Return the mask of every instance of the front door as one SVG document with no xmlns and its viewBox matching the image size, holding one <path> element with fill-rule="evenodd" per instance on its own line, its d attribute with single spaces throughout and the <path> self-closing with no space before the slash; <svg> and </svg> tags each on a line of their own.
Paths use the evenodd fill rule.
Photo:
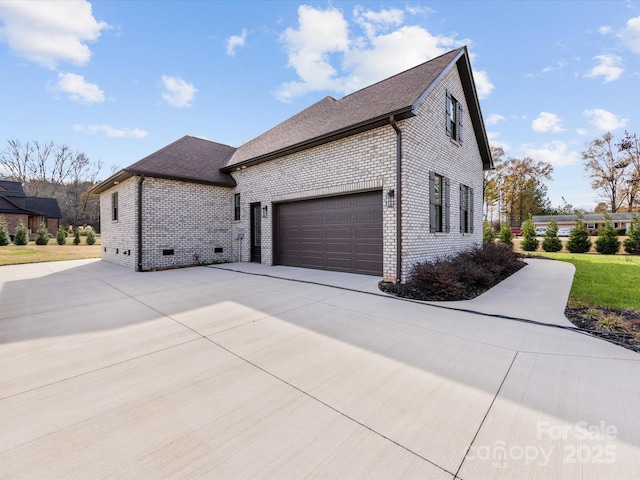
<svg viewBox="0 0 640 480">
<path fill-rule="evenodd" d="M 251 262 L 261 263 L 261 203 L 252 203 L 250 207 L 250 212 L 251 232 L 250 236 L 251 244 Z"/>
</svg>

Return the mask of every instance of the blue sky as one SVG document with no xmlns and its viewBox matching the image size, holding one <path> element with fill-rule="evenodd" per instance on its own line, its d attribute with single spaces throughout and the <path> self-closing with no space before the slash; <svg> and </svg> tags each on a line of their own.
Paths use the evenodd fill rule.
<svg viewBox="0 0 640 480">
<path fill-rule="evenodd" d="M 559 206 L 562 196 L 572 205 L 592 209 L 598 199 L 583 172 L 580 154 L 587 142 L 609 130 L 618 138 L 627 130 L 640 133 L 637 115 L 640 105 L 640 1 L 426 1 L 297 2 L 293 1 L 144 1 L 0 1 L 0 143 L 4 149 L 7 139 L 63 142 L 105 164 L 103 179 L 115 168 L 123 168 L 186 134 L 238 146 L 329 94 L 336 98 L 465 44 L 469 49 L 490 143 L 503 147 L 509 156 L 547 161 L 555 165 L 554 181 L 548 183 L 551 202 Z"/>
</svg>

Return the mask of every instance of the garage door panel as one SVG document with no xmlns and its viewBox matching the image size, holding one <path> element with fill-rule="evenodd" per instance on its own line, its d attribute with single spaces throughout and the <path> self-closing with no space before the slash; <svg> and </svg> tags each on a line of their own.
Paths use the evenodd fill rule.
<svg viewBox="0 0 640 480">
<path fill-rule="evenodd" d="M 285 265 L 378 275 L 382 275 L 383 230 L 382 225 L 382 193 L 377 191 L 356 194 L 286 203 L 277 206 L 277 231 L 278 239 L 276 256 L 280 264 Z"/>
</svg>

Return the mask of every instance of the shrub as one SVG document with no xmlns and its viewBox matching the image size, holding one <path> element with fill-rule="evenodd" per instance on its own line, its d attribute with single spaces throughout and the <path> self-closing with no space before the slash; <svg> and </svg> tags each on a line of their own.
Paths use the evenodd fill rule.
<svg viewBox="0 0 640 480">
<path fill-rule="evenodd" d="M 537 250 L 539 243 L 536 237 L 535 228 L 530 214 L 529 217 L 523 222 L 522 227 L 522 238 L 521 247 L 523 251 L 531 252 Z"/>
<path fill-rule="evenodd" d="M 500 229 L 499 236 L 499 242 L 507 246 L 512 249 L 513 247 L 513 237 L 509 223 L 503 222 Z"/>
<path fill-rule="evenodd" d="M 80 244 L 81 243 L 80 232 L 78 228 L 77 228 L 75 229 L 74 230 L 74 237 L 73 244 L 76 245 Z"/>
<path fill-rule="evenodd" d="M 86 241 L 87 245 L 94 245 L 96 242 L 96 236 L 95 232 L 91 229 L 87 231 L 86 237 Z"/>
<path fill-rule="evenodd" d="M 571 230 L 567 244 L 568 251 L 572 253 L 586 253 L 590 250 L 592 243 L 589 238 L 589 234 L 583 222 L 584 218 L 581 213 L 577 212 L 575 216 L 576 226 Z"/>
<path fill-rule="evenodd" d="M 620 241 L 618 240 L 617 231 L 612 225 L 611 218 L 608 214 L 605 214 L 603 223 L 599 229 L 598 237 L 595 243 L 595 248 L 598 253 L 605 254 L 615 254 L 619 251 L 620 245 Z"/>
<path fill-rule="evenodd" d="M 624 242 L 624 248 L 627 253 L 633 255 L 640 255 L 640 215 L 634 215 L 632 222 L 628 230 L 628 236 Z"/>
<path fill-rule="evenodd" d="M 562 243 L 558 235 L 558 226 L 554 219 L 550 220 L 548 228 L 545 234 L 545 237 L 542 244 L 542 247 L 545 252 L 558 252 L 562 250 Z"/>
<path fill-rule="evenodd" d="M 37 232 L 37 237 L 36 235 L 35 243 L 38 245 L 48 245 L 50 237 L 49 234 L 48 230 L 44 222 L 41 222 Z"/>
<path fill-rule="evenodd" d="M 18 224 L 16 230 L 14 238 L 14 245 L 27 245 L 29 240 L 28 235 L 28 230 L 24 224 L 21 219 L 20 219 Z"/>
<path fill-rule="evenodd" d="M 483 244 L 489 244 L 494 243 L 495 239 L 495 233 L 493 228 L 490 223 L 486 220 L 484 220 L 483 225 Z"/>
<path fill-rule="evenodd" d="M 10 239 L 6 222 L 4 215 L 0 215 L 0 246 L 5 246 L 9 244 L 10 243 Z"/>
<path fill-rule="evenodd" d="M 412 268 L 408 284 L 400 291 L 394 292 L 402 295 L 423 300 L 456 300 L 472 298 L 501 281 L 521 268 L 525 265 L 508 246 L 500 243 L 493 243 L 477 247 L 452 257 L 448 257 L 435 261 L 418 263 Z"/>
<path fill-rule="evenodd" d="M 67 234 L 66 230 L 62 227 L 59 227 L 56 237 L 56 241 L 58 245 L 64 245 L 66 244 Z"/>
</svg>

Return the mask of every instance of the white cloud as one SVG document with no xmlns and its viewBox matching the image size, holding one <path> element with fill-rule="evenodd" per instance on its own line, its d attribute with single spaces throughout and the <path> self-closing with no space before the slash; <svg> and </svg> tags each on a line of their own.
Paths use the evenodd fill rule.
<svg viewBox="0 0 640 480">
<path fill-rule="evenodd" d="M 53 89 L 67 94 L 71 100 L 89 104 L 96 103 L 102 103 L 105 99 L 104 92 L 95 84 L 87 82 L 82 75 L 80 75 L 69 73 L 58 73 L 58 83 Z"/>
<path fill-rule="evenodd" d="M 612 32 L 612 28 L 609 26 L 601 26 L 600 28 L 599 26 L 598 32 L 603 35 L 606 35 Z"/>
<path fill-rule="evenodd" d="M 94 135 L 100 132 L 104 133 L 111 138 L 133 138 L 140 139 L 147 136 L 149 132 L 137 128 L 133 129 L 122 128 L 118 129 L 105 124 L 83 126 L 83 125 L 76 124 L 72 126 L 74 130 L 84 132 L 90 135 Z"/>
<path fill-rule="evenodd" d="M 226 54 L 233 57 L 236 53 L 236 49 L 245 45 L 245 43 L 247 32 L 244 28 L 241 35 L 234 35 L 228 38 L 226 48 Z"/>
<path fill-rule="evenodd" d="M 287 28 L 281 37 L 288 54 L 288 65 L 295 69 L 298 79 L 281 85 L 275 94 L 279 100 L 286 101 L 313 91 L 328 90 L 346 94 L 403 71 L 469 42 L 457 40 L 453 37 L 435 36 L 420 26 L 404 25 L 405 12 L 396 8 L 374 12 L 359 6 L 353 11 L 355 22 L 350 26 L 340 10 L 332 6 L 322 10 L 302 4 L 298 10 L 298 26 Z M 479 96 L 486 96 L 494 88 L 485 72 L 475 71 L 475 77 Z M 362 35 L 350 35 L 350 31 L 362 30 Z"/>
<path fill-rule="evenodd" d="M 507 151 L 511 148 L 509 144 L 505 142 L 500 139 L 500 134 L 499 132 L 487 131 L 487 135 L 489 142 L 490 146 L 495 147 L 499 147 L 503 148 L 503 150 Z"/>
<path fill-rule="evenodd" d="M 585 110 L 584 115 L 589 118 L 590 118 L 589 123 L 597 128 L 600 132 L 609 132 L 626 126 L 629 120 L 620 117 L 608 111 L 601 109 L 595 109 L 591 110 Z"/>
<path fill-rule="evenodd" d="M 593 58 L 601 63 L 596 66 L 584 76 L 588 78 L 595 78 L 602 76 L 605 83 L 617 80 L 621 76 L 624 71 L 622 67 L 622 58 L 616 55 L 599 55 Z"/>
<path fill-rule="evenodd" d="M 567 64 L 566 60 L 562 59 L 563 60 L 559 60 L 555 65 L 547 66 L 542 69 L 542 73 L 548 73 L 554 71 L 559 70 L 565 67 Z"/>
<path fill-rule="evenodd" d="M 493 113 L 495 114 L 490 114 L 485 120 L 485 124 L 490 125 L 494 125 L 500 122 L 505 120 L 505 116 L 498 114 Z"/>
<path fill-rule="evenodd" d="M 541 112 L 538 118 L 534 119 L 532 123 L 532 129 L 536 132 L 548 132 L 559 133 L 563 131 L 562 122 L 559 117 L 555 114 L 546 112 Z"/>
<path fill-rule="evenodd" d="M 162 94 L 162 98 L 170 105 L 180 108 L 186 108 L 190 107 L 195 95 L 198 90 L 191 84 L 178 77 L 174 77 L 163 75 L 162 78 L 162 83 L 165 90 Z"/>
<path fill-rule="evenodd" d="M 93 17 L 91 4 L 87 1 L 4 1 L 0 2 L 0 19 L 5 24 L 0 27 L 0 41 L 7 43 L 12 53 L 54 70 L 60 62 L 67 62 L 77 65 L 84 65 L 90 60 L 91 52 L 86 42 L 96 41 L 103 30 L 110 27 L 107 23 L 98 21 Z"/>
<path fill-rule="evenodd" d="M 632 51 L 632 52 L 640 54 L 640 16 L 628 19 L 625 27 L 620 31 L 619 35 L 618 35 L 624 45 Z"/>
<path fill-rule="evenodd" d="M 581 136 L 583 136 L 587 135 L 588 131 L 586 129 L 578 128 L 577 130 L 576 128 L 576 133 Z"/>
<path fill-rule="evenodd" d="M 487 98 L 495 87 L 494 86 L 489 79 L 488 75 L 485 71 L 475 70 L 473 73 L 474 81 L 476 86 L 478 97 L 481 99 Z"/>
<path fill-rule="evenodd" d="M 565 142 L 561 141 L 554 141 L 548 144 L 545 144 L 538 148 L 536 148 L 530 145 L 523 145 L 523 150 L 526 156 L 538 161 L 543 161 L 551 164 L 555 167 L 562 167 L 577 164 L 581 158 L 579 152 L 570 150 Z"/>
</svg>

